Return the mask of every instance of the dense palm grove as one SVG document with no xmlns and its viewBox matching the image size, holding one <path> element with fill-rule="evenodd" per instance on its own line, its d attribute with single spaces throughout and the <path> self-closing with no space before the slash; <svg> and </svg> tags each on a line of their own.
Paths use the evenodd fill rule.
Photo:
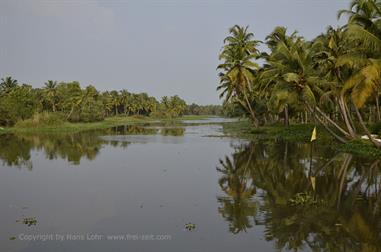
<svg viewBox="0 0 381 252">
<path fill-rule="evenodd" d="M 106 92 L 100 92 L 93 86 L 89 85 L 83 89 L 78 82 L 58 83 L 55 81 L 50 80 L 46 82 L 43 88 L 35 88 L 26 84 L 19 85 L 18 82 L 10 77 L 6 77 L 1 80 L 0 87 L 0 125 L 10 126 L 20 121 L 32 118 L 45 118 L 45 121 L 53 120 L 54 121 L 87 122 L 98 121 L 102 120 L 106 117 L 122 115 L 127 116 L 135 115 L 148 116 L 152 116 L 162 118 L 172 118 L 187 114 L 199 115 L 202 114 L 217 114 L 221 113 L 221 106 L 215 105 L 202 106 L 195 104 L 187 105 L 183 99 L 176 95 L 171 97 L 163 96 L 160 102 L 154 97 L 152 97 L 145 93 L 131 93 L 126 90 Z"/>
<path fill-rule="evenodd" d="M 310 41 L 301 36 L 296 32 L 288 32 L 285 27 L 276 27 L 272 33 L 267 36 L 264 42 L 259 41 L 254 39 L 254 35 L 248 31 L 248 27 L 235 26 L 231 28 L 229 36 L 225 38 L 223 48 L 220 54 L 221 63 L 218 67 L 220 71 L 220 84 L 218 88 L 226 104 L 234 104 L 240 107 L 251 120 L 254 127 L 282 120 L 285 126 L 289 126 L 289 121 L 304 123 L 308 122 L 320 124 L 338 140 L 344 142 L 359 138 L 361 134 L 366 134 L 373 144 L 380 149 L 381 145 L 371 133 L 380 133 L 368 129 L 370 124 L 380 123 L 381 117 L 379 105 L 379 92 L 381 81 L 381 0 L 353 0 L 348 10 L 340 10 L 338 18 L 348 18 L 347 24 L 337 28 L 330 27 L 322 34 Z M 262 52 L 257 47 L 263 42 L 269 49 Z"/>
</svg>

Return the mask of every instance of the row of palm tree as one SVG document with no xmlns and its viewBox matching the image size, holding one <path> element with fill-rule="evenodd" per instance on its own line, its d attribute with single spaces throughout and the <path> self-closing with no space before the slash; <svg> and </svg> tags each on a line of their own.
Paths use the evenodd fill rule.
<svg viewBox="0 0 381 252">
<path fill-rule="evenodd" d="M 379 89 L 381 82 L 381 0 L 354 0 L 348 10 L 339 11 L 339 17 L 348 16 L 348 22 L 342 27 L 335 28 L 330 27 L 322 34 L 310 41 L 301 36 L 296 32 L 289 33 L 285 27 L 276 27 L 272 33 L 267 36 L 264 42 L 256 41 L 253 34 L 247 28 L 236 25 L 229 30 L 229 35 L 224 41 L 224 46 L 220 54 L 220 58 L 223 62 L 217 67 L 220 71 L 220 84 L 217 89 L 221 91 L 221 97 L 225 99 L 225 103 L 234 103 L 239 105 L 251 119 L 255 127 L 278 118 L 282 118 L 286 127 L 289 123 L 290 119 L 296 121 L 306 115 L 305 121 L 314 121 L 321 124 L 337 139 L 342 142 L 358 138 L 360 134 L 366 134 L 375 146 L 381 148 L 380 142 L 376 141 L 368 128 L 368 122 L 378 122 L 381 118 L 381 114 L 379 106 Z M 257 46 L 263 42 L 269 50 L 263 52 L 259 51 Z"/>
<path fill-rule="evenodd" d="M 17 81 L 9 76 L 1 80 L 0 85 L 0 125 L 12 125 L 18 121 L 32 117 L 34 113 L 48 112 L 59 115 L 66 120 L 73 121 L 98 121 L 110 116 L 129 116 L 134 115 L 172 118 L 180 116 L 186 113 L 191 114 L 208 113 L 219 113 L 222 111 L 220 106 L 202 106 L 194 104 L 188 106 L 185 101 L 176 95 L 171 97 L 165 96 L 159 101 L 154 97 L 150 96 L 146 93 L 132 93 L 124 89 L 120 91 L 114 90 L 101 92 L 91 85 L 81 89 L 80 83 L 75 81 L 66 83 L 48 80 L 42 88 L 34 88 L 27 84 L 19 85 Z"/>
</svg>

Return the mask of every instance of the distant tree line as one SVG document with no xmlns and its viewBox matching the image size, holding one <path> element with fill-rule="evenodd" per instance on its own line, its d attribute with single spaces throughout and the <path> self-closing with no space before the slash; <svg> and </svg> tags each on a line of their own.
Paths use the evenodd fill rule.
<svg viewBox="0 0 381 252">
<path fill-rule="evenodd" d="M 71 122 L 89 122 L 100 121 L 107 117 L 116 116 L 151 116 L 158 117 L 173 118 L 187 114 L 193 115 L 210 114 L 217 115 L 222 111 L 221 106 L 216 105 L 202 106 L 194 104 L 188 106 L 185 101 L 176 95 L 171 97 L 165 96 L 159 101 L 154 97 L 150 96 L 146 93 L 131 93 L 124 89 L 119 91 L 114 90 L 110 91 L 101 92 L 91 85 L 81 88 L 80 83 L 76 81 L 70 82 L 59 82 L 50 80 L 46 82 L 42 88 L 34 88 L 30 85 L 26 84 L 19 84 L 16 80 L 11 77 L 6 77 L 1 79 L 0 88 L 0 125 L 5 126 L 11 126 L 21 120 L 26 120 L 39 113 L 47 113 L 56 115 L 63 120 Z"/>
</svg>

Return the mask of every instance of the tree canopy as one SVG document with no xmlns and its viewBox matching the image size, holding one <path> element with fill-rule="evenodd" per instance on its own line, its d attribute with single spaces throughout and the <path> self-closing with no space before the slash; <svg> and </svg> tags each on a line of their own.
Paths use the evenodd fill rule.
<svg viewBox="0 0 381 252">
<path fill-rule="evenodd" d="M 381 147 L 380 143 L 375 140 L 370 129 L 368 125 L 380 122 L 381 118 L 379 103 L 379 92 L 381 81 L 381 0 L 353 0 L 347 10 L 340 10 L 338 14 L 339 18 L 349 17 L 346 25 L 337 28 L 329 27 L 324 33 L 309 41 L 294 31 L 287 31 L 286 27 L 277 27 L 266 38 L 264 43 L 268 48 L 262 52 L 258 51 L 257 47 L 260 42 L 254 38 L 248 27 L 235 25 L 229 31 L 220 54 L 221 64 L 217 67 L 220 71 L 220 84 L 217 88 L 220 93 L 220 97 L 225 99 L 225 104 L 234 104 L 242 109 L 241 115 L 250 117 L 255 127 L 268 123 L 272 123 L 283 120 L 285 126 L 289 125 L 289 121 L 303 123 L 312 122 L 322 124 L 337 140 L 344 142 L 358 138 L 365 133 L 375 146 Z"/>
</svg>

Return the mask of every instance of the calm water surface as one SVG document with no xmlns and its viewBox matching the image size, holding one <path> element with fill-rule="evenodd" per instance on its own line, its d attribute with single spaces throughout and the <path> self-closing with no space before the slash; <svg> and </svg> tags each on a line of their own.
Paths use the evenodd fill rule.
<svg viewBox="0 0 381 252">
<path fill-rule="evenodd" d="M 0 251 L 25 251 L 29 252 L 58 251 L 280 251 L 381 251 L 380 189 L 381 183 L 379 160 L 360 159 L 345 153 L 336 153 L 327 146 L 315 145 L 311 160 L 310 145 L 278 141 L 247 141 L 224 136 L 223 119 L 216 118 L 198 122 L 192 121 L 174 125 L 149 124 L 136 126 L 123 126 L 102 130 L 71 134 L 53 134 L 0 135 Z"/>
</svg>

